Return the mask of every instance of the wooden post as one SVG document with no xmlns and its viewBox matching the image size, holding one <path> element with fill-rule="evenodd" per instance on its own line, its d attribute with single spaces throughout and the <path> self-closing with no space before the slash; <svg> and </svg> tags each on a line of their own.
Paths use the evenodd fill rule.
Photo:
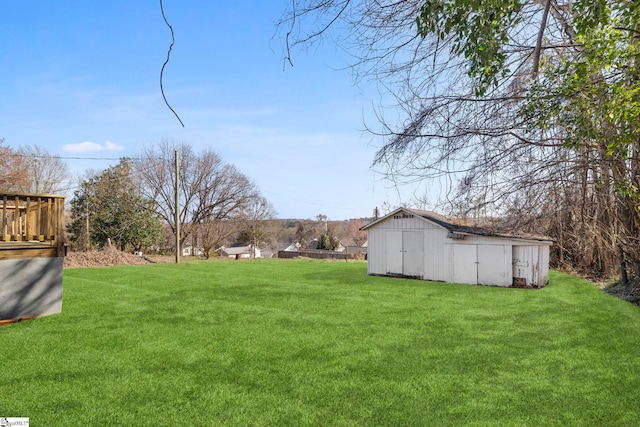
<svg viewBox="0 0 640 427">
<path fill-rule="evenodd" d="M 47 223 L 46 228 L 45 239 L 53 241 L 55 240 L 55 232 L 53 219 L 52 200 L 53 198 L 49 197 L 47 203 Z"/>
<path fill-rule="evenodd" d="M 179 191 L 179 157 L 178 150 L 175 150 L 175 220 L 176 242 L 176 246 L 175 261 L 177 265 L 180 261 L 180 222 Z"/>
<path fill-rule="evenodd" d="M 26 197 L 25 218 L 25 222 L 24 239 L 22 240 L 28 241 L 31 239 L 30 230 L 31 232 L 30 209 L 31 204 L 30 201 L 30 197 Z"/>
<path fill-rule="evenodd" d="M 56 227 L 57 254 L 58 257 L 65 257 L 64 236 L 64 198 L 58 198 L 55 201 Z"/>
<path fill-rule="evenodd" d="M 38 196 L 37 201 L 37 207 L 35 213 L 36 227 L 34 240 L 41 241 L 45 239 L 41 238 L 41 216 L 42 202 L 42 198 Z"/>
<path fill-rule="evenodd" d="M 6 194 L 3 198 L 2 219 L 2 234 L 0 237 L 3 242 L 5 240 L 8 233 L 7 214 L 7 197 Z"/>
<path fill-rule="evenodd" d="M 19 197 L 15 196 L 14 200 L 15 200 L 14 222 L 13 227 L 14 240 L 16 241 L 20 241 L 21 239 L 22 222 L 21 215 L 19 209 Z"/>
</svg>

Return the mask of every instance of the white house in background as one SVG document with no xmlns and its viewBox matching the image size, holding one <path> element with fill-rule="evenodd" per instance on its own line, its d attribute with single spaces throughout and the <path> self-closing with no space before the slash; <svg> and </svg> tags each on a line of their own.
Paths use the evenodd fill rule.
<svg viewBox="0 0 640 427">
<path fill-rule="evenodd" d="M 187 243 L 182 245 L 182 256 L 203 256 L 204 254 L 204 249 L 200 247 L 195 247 L 195 248 L 189 243 Z"/>
<path fill-rule="evenodd" d="M 545 237 L 499 234 L 480 228 L 456 225 L 436 213 L 406 208 L 400 208 L 362 227 L 368 234 L 368 273 L 372 275 L 402 276 L 436 281 L 497 286 L 542 287 L 549 283 L 549 250 L 553 240 Z"/>
<path fill-rule="evenodd" d="M 253 245 L 248 245 L 246 246 L 233 246 L 229 247 L 223 246 L 219 249 L 221 257 L 225 257 L 239 259 L 251 258 L 252 255 Z M 259 248 L 255 246 L 255 258 L 261 258 L 261 252 Z"/>
<path fill-rule="evenodd" d="M 282 249 L 278 249 L 286 252 L 299 251 L 300 249 L 300 244 L 297 242 L 290 242 L 292 243 L 288 243 L 282 244 Z"/>
<path fill-rule="evenodd" d="M 345 252 L 349 255 L 360 255 L 365 256 L 367 253 L 367 242 L 362 243 L 361 245 L 357 245 L 355 241 L 351 237 L 346 237 L 341 240 L 339 248 L 337 250 Z"/>
<path fill-rule="evenodd" d="M 285 242 L 283 243 L 281 242 L 274 245 L 269 245 L 261 250 L 261 256 L 264 258 L 278 258 L 278 251 L 291 252 L 296 252 L 300 250 L 300 244 L 297 242 Z"/>
</svg>

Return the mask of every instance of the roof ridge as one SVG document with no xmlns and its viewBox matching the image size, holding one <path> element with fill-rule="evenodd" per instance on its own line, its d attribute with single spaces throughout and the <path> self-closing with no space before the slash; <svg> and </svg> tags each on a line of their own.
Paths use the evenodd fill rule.
<svg viewBox="0 0 640 427">
<path fill-rule="evenodd" d="M 456 218 L 452 218 L 436 213 L 437 212 L 409 208 L 405 208 L 405 209 L 424 218 L 432 221 L 452 232 L 457 232 L 478 235 L 498 237 L 547 241 L 553 241 L 553 239 L 549 237 L 523 233 L 515 234 L 509 234 L 495 231 L 487 227 L 483 227 L 479 226 L 462 224 L 463 220 Z"/>
</svg>

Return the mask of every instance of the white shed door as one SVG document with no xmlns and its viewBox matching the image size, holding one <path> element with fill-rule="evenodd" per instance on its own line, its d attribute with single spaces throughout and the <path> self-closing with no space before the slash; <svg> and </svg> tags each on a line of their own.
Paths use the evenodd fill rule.
<svg viewBox="0 0 640 427">
<path fill-rule="evenodd" d="M 509 286 L 512 284 L 511 264 L 511 246 L 501 245 L 478 245 L 478 249 L 477 253 L 478 259 L 478 284 L 496 286 Z"/>
<path fill-rule="evenodd" d="M 512 282 L 511 265 L 511 246 L 505 245 L 465 245 L 459 244 L 453 246 L 454 264 L 454 282 L 458 283 L 487 285 L 496 286 L 510 286 Z"/>
<path fill-rule="evenodd" d="M 407 276 L 413 276 L 422 277 L 424 274 L 424 236 L 422 231 L 416 231 L 389 230 L 386 234 L 386 248 L 387 274 L 399 274 Z"/>
<path fill-rule="evenodd" d="M 469 245 L 457 244 L 453 246 L 453 262 L 454 270 L 453 278 L 455 283 L 470 284 L 478 284 L 477 245 Z"/>
<path fill-rule="evenodd" d="M 386 254 L 387 274 L 403 274 L 403 232 L 400 230 L 391 230 L 386 232 Z"/>
<path fill-rule="evenodd" d="M 422 278 L 424 274 L 424 234 L 420 231 L 403 231 L 403 274 L 407 276 L 419 277 Z"/>
</svg>

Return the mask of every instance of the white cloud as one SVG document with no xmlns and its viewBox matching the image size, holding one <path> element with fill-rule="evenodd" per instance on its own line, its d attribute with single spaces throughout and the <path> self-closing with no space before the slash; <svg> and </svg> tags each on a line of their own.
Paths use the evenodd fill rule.
<svg viewBox="0 0 640 427">
<path fill-rule="evenodd" d="M 105 151 L 119 151 L 124 150 L 124 147 L 116 144 L 110 141 L 106 141 L 104 145 L 89 141 L 79 143 L 75 144 L 65 144 L 62 149 L 67 152 L 78 153 L 96 152 Z"/>
<path fill-rule="evenodd" d="M 124 147 L 120 145 L 118 145 L 110 141 L 106 141 L 104 150 L 105 149 L 107 151 L 120 151 L 124 150 Z"/>
</svg>

